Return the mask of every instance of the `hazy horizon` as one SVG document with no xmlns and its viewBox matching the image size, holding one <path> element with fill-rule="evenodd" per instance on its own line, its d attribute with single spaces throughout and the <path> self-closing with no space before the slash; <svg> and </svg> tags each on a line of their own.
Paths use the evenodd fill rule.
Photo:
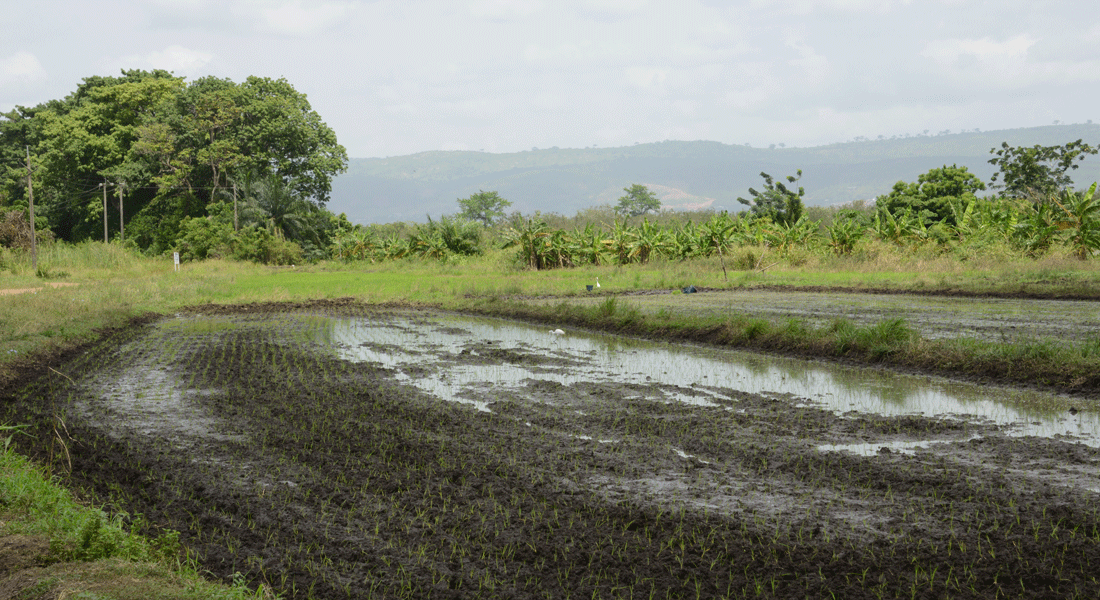
<svg viewBox="0 0 1100 600">
<path fill-rule="evenodd" d="M 1082 11 L 1080 2 L 1006 0 L 995 5 L 969 0 L 749 0 L 730 2 L 711 0 L 372 0 L 109 0 L 93 3 L 70 0 L 47 0 L 20 6 L 20 17 L 0 23 L 0 112 L 65 97 L 86 77 L 116 75 L 123 69 L 165 69 L 192 80 L 206 75 L 241 81 L 248 76 L 283 77 L 304 94 L 354 158 L 378 158 L 432 151 L 463 150 L 508 153 L 540 148 L 621 147 L 666 140 L 709 140 L 731 145 L 816 147 L 855 139 L 970 129 L 995 130 L 1100 120 L 1094 100 L 1100 88 L 1100 11 Z"/>
</svg>

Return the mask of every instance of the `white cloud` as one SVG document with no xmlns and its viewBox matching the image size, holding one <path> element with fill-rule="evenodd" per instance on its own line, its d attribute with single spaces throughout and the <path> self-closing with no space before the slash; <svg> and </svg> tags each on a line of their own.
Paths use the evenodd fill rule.
<svg viewBox="0 0 1100 600">
<path fill-rule="evenodd" d="M 794 39 L 788 39 L 786 45 L 798 53 L 798 57 L 790 59 L 787 62 L 803 71 L 806 81 L 814 83 L 821 83 L 829 77 L 830 69 L 830 62 L 825 56 L 818 53 L 811 47 L 802 41 Z"/>
<path fill-rule="evenodd" d="M 469 6 L 470 13 L 476 17 L 488 20 L 505 22 L 525 19 L 543 8 L 543 3 L 539 0 L 474 0 Z"/>
<path fill-rule="evenodd" d="M 624 74 L 627 81 L 632 85 L 638 88 L 651 91 L 664 89 L 664 85 L 669 73 L 668 69 L 639 67 L 632 67 L 625 70 Z"/>
<path fill-rule="evenodd" d="M 35 82 L 46 80 L 48 76 L 46 72 L 35 55 L 25 51 L 21 51 L 7 57 L 0 58 L 0 85 Z"/>
<path fill-rule="evenodd" d="M 177 45 L 172 45 L 161 51 L 155 51 L 142 55 L 131 55 L 122 58 L 124 62 L 139 66 L 170 71 L 178 75 L 191 76 L 204 74 L 204 67 L 212 60 L 213 55 L 193 50 Z"/>
<path fill-rule="evenodd" d="M 757 9 L 772 9 L 784 14 L 804 16 L 817 13 L 828 12 L 874 14 L 885 14 L 895 7 L 909 5 L 912 0 L 751 0 L 750 7 Z"/>
<path fill-rule="evenodd" d="M 574 4 L 578 13 L 603 21 L 616 21 L 639 13 L 648 6 L 646 0 L 580 0 Z"/>
<path fill-rule="evenodd" d="M 279 34 L 297 37 L 305 37 L 315 35 L 332 28 L 345 20 L 352 11 L 355 5 L 349 2 L 303 2 L 299 0 L 292 0 L 288 2 L 282 2 L 275 6 L 266 7 L 261 10 L 262 28 Z"/>
<path fill-rule="evenodd" d="M 973 57 L 983 62 L 1003 64 L 1008 63 L 1017 63 L 1026 58 L 1029 49 L 1038 41 L 1025 34 L 1021 34 L 1005 41 L 999 42 L 987 37 L 976 39 L 958 39 L 936 40 L 928 43 L 920 54 L 941 64 L 952 64 L 957 62 L 963 57 Z"/>
</svg>

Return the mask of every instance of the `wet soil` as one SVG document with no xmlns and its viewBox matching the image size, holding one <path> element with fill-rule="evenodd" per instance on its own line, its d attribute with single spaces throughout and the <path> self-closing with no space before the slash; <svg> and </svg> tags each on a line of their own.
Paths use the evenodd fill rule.
<svg viewBox="0 0 1100 600">
<path fill-rule="evenodd" d="M 309 320 L 343 316 L 384 323 L 411 313 L 343 302 L 206 309 L 222 319 L 145 323 L 114 334 L 50 372 L 9 387 L 0 400 L 0 421 L 33 424 L 38 438 L 17 440 L 21 451 L 47 461 L 57 415 L 67 423 L 72 470 L 66 481 L 97 501 L 181 533 L 181 540 L 206 569 L 227 581 L 238 571 L 250 581 L 270 583 L 290 598 L 707 598 L 755 596 L 781 598 L 1049 598 L 1096 597 L 1100 590 L 1100 450 L 1071 440 L 1012 436 L 992 424 L 937 417 L 836 414 L 794 397 L 709 387 L 706 405 L 659 401 L 653 387 L 637 383 L 564 385 L 540 380 L 506 391 L 487 382 L 478 393 L 490 410 L 439 400 L 414 385 L 418 369 L 348 361 L 317 340 Z M 499 349 L 473 338 L 458 352 L 423 357 L 422 370 L 439 360 L 489 366 L 521 363 L 546 368 L 585 368 L 550 354 L 521 348 Z M 914 438 L 942 442 L 900 452 L 892 442 Z M 880 451 L 866 455 L 819 446 L 880 445 Z M 413 317 L 432 324 L 434 313 L 412 311 Z"/>
</svg>

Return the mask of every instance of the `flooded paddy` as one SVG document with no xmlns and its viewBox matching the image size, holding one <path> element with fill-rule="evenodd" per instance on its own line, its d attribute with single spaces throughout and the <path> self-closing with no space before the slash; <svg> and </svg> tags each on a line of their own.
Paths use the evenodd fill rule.
<svg viewBox="0 0 1100 600">
<path fill-rule="evenodd" d="M 380 310 L 344 301 L 291 307 L 217 308 L 179 315 L 122 334 L 72 362 L 62 378 L 51 374 L 29 384 L 4 418 L 33 423 L 45 434 L 60 414 L 72 435 L 72 482 L 132 513 L 181 532 L 181 539 L 212 573 L 272 583 L 289 597 L 527 598 L 762 597 L 1094 597 L 1100 590 L 1093 567 L 1100 559 L 1100 431 L 1095 412 L 1065 410 L 1065 399 L 1024 391 L 803 361 L 567 331 L 562 335 L 514 322 L 420 311 Z M 21 441 L 28 452 L 48 456 L 48 448 Z"/>
</svg>

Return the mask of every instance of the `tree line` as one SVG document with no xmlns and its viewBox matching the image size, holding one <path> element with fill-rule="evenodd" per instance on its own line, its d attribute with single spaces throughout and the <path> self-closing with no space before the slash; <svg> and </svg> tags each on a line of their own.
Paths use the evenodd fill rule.
<svg viewBox="0 0 1100 600">
<path fill-rule="evenodd" d="M 851 254 L 863 240 L 875 239 L 898 245 L 930 245 L 944 250 L 981 247 L 994 241 L 1035 257 L 1061 244 L 1086 259 L 1100 248 L 1100 199 L 1090 191 L 1073 190 L 1069 172 L 1098 150 L 1080 140 L 1059 146 L 993 147 L 990 162 L 1000 169 L 987 185 L 961 165 L 944 166 L 919 175 L 916 182 L 900 181 L 873 202 L 825 212 L 803 206 L 802 171 L 780 178 L 762 172 L 763 189 L 749 188 L 743 213 L 662 213 L 659 199 L 644 184 L 630 184 L 615 207 L 596 207 L 569 228 L 552 225 L 558 215 L 505 213 L 511 203 L 492 190 L 458 200 L 459 212 L 423 224 L 355 225 L 325 209 L 333 177 L 346 169 L 347 153 L 306 99 L 285 80 L 251 77 L 240 83 L 208 76 L 189 82 L 164 71 L 131 70 L 114 77 L 88 77 L 63 99 L 0 113 L 0 246 L 24 246 L 29 239 L 27 173 L 31 169 L 38 240 L 56 238 L 70 243 L 109 238 L 155 256 L 178 250 L 185 260 L 218 256 L 276 264 L 325 259 L 384 260 L 419 256 L 438 259 L 479 254 L 490 246 L 517 248 L 517 263 L 534 268 L 556 268 L 607 262 L 645 262 L 654 257 L 682 258 L 728 254 L 733 248 L 751 246 L 787 253 L 798 250 Z"/>
<path fill-rule="evenodd" d="M 487 245 L 516 249 L 516 263 L 533 269 L 564 268 L 586 265 L 644 263 L 658 257 L 677 260 L 716 256 L 724 259 L 737 249 L 752 249 L 736 257 L 735 267 L 755 268 L 766 250 L 787 257 L 810 251 L 846 257 L 871 241 L 908 249 L 923 248 L 936 253 L 953 252 L 962 259 L 993 252 L 1018 252 L 1035 258 L 1060 245 L 1082 260 L 1100 252 L 1100 200 L 1094 183 L 1088 190 L 1073 190 L 1070 174 L 1086 156 L 1098 153 L 1096 148 L 1079 140 L 1059 146 L 1012 147 L 1007 144 L 989 150 L 998 169 L 988 186 L 964 166 L 946 165 L 919 175 L 916 182 L 899 181 L 871 204 L 857 203 L 837 209 L 808 208 L 803 205 L 804 187 L 787 186 L 799 182 L 803 171 L 780 179 L 762 172 L 763 190 L 749 189 L 750 199 L 737 198 L 749 208 L 741 213 L 660 213 L 660 201 L 642 184 L 628 186 L 616 206 L 598 207 L 574 219 L 572 226 L 551 224 L 566 220 L 556 215 L 505 213 L 511 203 L 490 190 L 457 201 L 461 212 L 424 225 L 353 227 L 338 231 L 332 255 L 347 260 L 390 260 L 411 257 L 442 258 L 480 254 Z"/>
<path fill-rule="evenodd" d="M 27 169 L 30 165 L 37 229 L 69 243 L 100 239 L 107 235 L 153 255 L 192 247 L 205 233 L 225 240 L 240 258 L 256 258 L 256 253 L 325 253 L 340 219 L 323 209 L 330 196 L 332 177 L 346 169 L 347 155 L 334 133 L 311 107 L 306 97 L 285 80 L 250 76 L 241 83 L 209 76 L 188 82 L 165 71 L 126 70 L 114 77 L 88 76 L 67 97 L 30 107 L 18 106 L 0 118 L 0 209 L 10 211 L 28 208 Z"/>
</svg>

